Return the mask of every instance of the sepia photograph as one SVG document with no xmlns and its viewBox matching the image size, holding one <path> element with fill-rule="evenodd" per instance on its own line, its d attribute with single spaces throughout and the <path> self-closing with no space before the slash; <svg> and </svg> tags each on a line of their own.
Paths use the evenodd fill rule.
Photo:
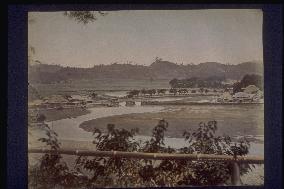
<svg viewBox="0 0 284 189">
<path fill-rule="evenodd" d="M 96 11 L 28 11 L 28 42 L 27 47 L 28 61 L 28 189 L 59 189 L 163 187 L 224 186 L 264 186 L 264 97 L 263 20 L 263 11 L 259 9 L 202 9 L 198 10 L 118 10 Z"/>
</svg>

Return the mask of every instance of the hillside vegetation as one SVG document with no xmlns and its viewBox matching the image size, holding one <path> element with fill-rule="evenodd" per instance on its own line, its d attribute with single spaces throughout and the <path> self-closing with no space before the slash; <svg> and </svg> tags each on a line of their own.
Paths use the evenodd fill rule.
<svg viewBox="0 0 284 189">
<path fill-rule="evenodd" d="M 230 65 L 214 62 L 208 62 L 195 65 L 185 65 L 173 63 L 168 61 L 164 61 L 159 59 L 154 62 L 149 66 L 126 64 L 119 64 L 115 63 L 110 65 L 96 65 L 91 68 L 84 68 L 64 67 L 56 65 L 41 64 L 29 65 L 29 83 L 51 83 L 64 82 L 72 80 L 85 79 L 130 79 L 134 79 L 138 80 L 145 79 L 153 80 L 158 79 L 168 79 L 169 81 L 175 78 L 179 79 L 192 77 L 205 78 L 217 76 L 229 79 L 240 80 L 245 74 L 254 74 L 263 75 L 263 69 L 262 64 L 254 62 L 246 62 L 235 65 Z"/>
</svg>

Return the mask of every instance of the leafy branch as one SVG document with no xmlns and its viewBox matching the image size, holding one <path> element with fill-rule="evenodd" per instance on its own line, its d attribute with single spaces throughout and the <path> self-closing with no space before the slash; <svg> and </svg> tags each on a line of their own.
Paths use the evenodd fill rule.
<svg viewBox="0 0 284 189">
<path fill-rule="evenodd" d="M 97 11 L 65 11 L 64 14 L 66 16 L 77 21 L 79 23 L 87 24 L 91 22 L 95 22 L 93 21 L 97 20 L 98 15 L 99 16 L 104 16 L 108 14 L 107 12 Z"/>
<path fill-rule="evenodd" d="M 229 162 L 211 161 L 168 160 L 140 160 L 128 158 L 110 157 L 77 157 L 75 164 L 75 170 L 70 170 L 66 163 L 61 160 L 61 155 L 56 154 L 46 154 L 42 157 L 38 171 L 31 170 L 30 174 L 34 176 L 40 186 L 49 187 L 53 186 L 76 187 L 85 187 L 89 188 L 100 187 L 135 187 L 144 186 L 148 187 L 159 186 L 166 186 L 170 187 L 179 186 L 195 186 L 218 185 L 229 184 L 231 167 Z M 121 151 L 134 152 L 139 151 L 153 153 L 192 153 L 242 156 L 247 154 L 250 146 L 248 141 L 244 138 L 240 141 L 234 141 L 228 136 L 216 136 L 217 128 L 217 121 L 201 122 L 196 130 L 192 132 L 185 131 L 183 137 L 188 144 L 185 148 L 175 149 L 165 145 L 165 133 L 169 125 L 167 121 L 162 118 L 153 129 L 151 138 L 143 144 L 139 143 L 133 139 L 138 132 L 138 129 L 129 130 L 116 128 L 114 124 L 108 124 L 106 133 L 96 128 L 93 133 L 95 148 L 101 151 Z M 55 151 L 60 148 L 56 133 L 47 126 L 46 131 L 47 138 L 38 139 Z M 241 165 L 241 174 L 247 173 L 250 169 L 250 165 Z"/>
</svg>

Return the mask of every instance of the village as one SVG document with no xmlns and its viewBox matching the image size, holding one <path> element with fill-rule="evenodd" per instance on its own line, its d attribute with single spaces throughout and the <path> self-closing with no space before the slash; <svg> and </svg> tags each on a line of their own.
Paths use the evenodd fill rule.
<svg viewBox="0 0 284 189">
<path fill-rule="evenodd" d="M 216 104 L 237 103 L 263 103 L 263 92 L 258 88 L 254 85 L 249 85 L 240 92 L 233 94 L 232 88 L 224 89 L 192 89 L 192 90 L 184 88 L 182 89 L 151 89 L 149 93 L 142 91 L 146 91 L 145 89 L 139 90 L 127 91 L 125 96 L 112 96 L 103 94 L 99 95 L 95 93 L 86 94 L 82 95 L 53 95 L 46 97 L 42 99 L 38 99 L 28 103 L 29 108 L 34 109 L 59 109 L 57 110 L 68 108 L 86 108 L 103 106 L 110 107 L 120 106 L 124 105 L 127 106 L 131 106 L 139 104 L 143 105 L 152 104 L 149 102 L 165 102 L 162 98 L 168 98 L 167 102 L 176 101 L 175 99 L 178 97 L 182 97 L 181 99 L 188 97 L 201 97 L 208 96 L 215 97 L 210 101 L 207 100 L 191 101 L 193 103 L 212 103 Z"/>
<path fill-rule="evenodd" d="M 72 95 L 62 95 L 58 94 L 31 101 L 28 103 L 29 111 L 29 124 L 38 124 L 40 115 L 43 114 L 51 115 L 50 117 L 58 117 L 58 119 L 66 117 L 69 113 L 71 116 L 82 115 L 88 112 L 88 109 L 98 107 L 116 107 L 123 106 L 130 107 L 135 106 L 158 105 L 219 105 L 242 104 L 263 104 L 263 92 L 254 85 L 249 85 L 240 92 L 234 93 L 232 88 L 221 89 L 197 88 L 191 89 L 185 88 L 157 89 L 122 91 L 122 95 L 116 95 L 115 92 L 105 92 L 98 94 L 94 92 Z"/>
</svg>

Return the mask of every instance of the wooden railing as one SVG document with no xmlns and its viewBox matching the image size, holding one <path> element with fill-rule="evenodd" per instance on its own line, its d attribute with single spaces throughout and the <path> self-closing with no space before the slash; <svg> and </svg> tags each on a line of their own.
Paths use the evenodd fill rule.
<svg viewBox="0 0 284 189">
<path fill-rule="evenodd" d="M 230 162 L 232 166 L 231 179 L 232 185 L 241 185 L 240 176 L 240 169 L 239 165 L 242 163 L 257 164 L 264 164 L 264 158 L 257 156 L 235 156 L 237 157 L 227 155 L 223 155 L 201 154 L 181 154 L 159 153 L 154 153 L 134 152 L 112 151 L 100 151 L 78 150 L 68 150 L 62 149 L 55 151 L 56 150 L 40 149 L 29 149 L 28 152 L 31 153 L 41 153 L 60 154 L 71 155 L 84 156 L 107 157 L 129 158 L 144 159 L 148 159 L 163 160 L 167 159 L 174 160 L 179 160 L 183 159 L 195 161 L 215 161 Z"/>
</svg>

